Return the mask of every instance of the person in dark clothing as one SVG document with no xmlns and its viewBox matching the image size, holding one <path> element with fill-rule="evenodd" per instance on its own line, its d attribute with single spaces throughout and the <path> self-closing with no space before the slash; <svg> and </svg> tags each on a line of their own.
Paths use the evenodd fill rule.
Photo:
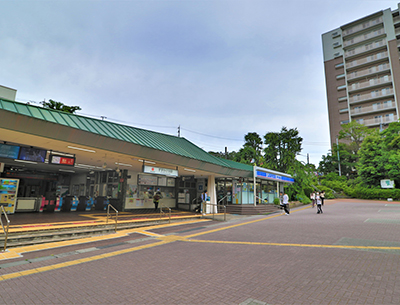
<svg viewBox="0 0 400 305">
<path fill-rule="evenodd" d="M 159 202 L 162 197 L 162 196 L 159 190 L 158 190 L 154 196 L 153 198 L 153 202 L 155 206 L 155 211 L 159 210 L 158 209 Z"/>
</svg>

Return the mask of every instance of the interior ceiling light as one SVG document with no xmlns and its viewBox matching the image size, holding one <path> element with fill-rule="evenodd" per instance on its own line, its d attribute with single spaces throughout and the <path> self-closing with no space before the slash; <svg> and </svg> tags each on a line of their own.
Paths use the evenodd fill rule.
<svg viewBox="0 0 400 305">
<path fill-rule="evenodd" d="M 33 161 L 19 160 L 15 159 L 14 161 L 16 162 L 27 163 L 32 164 L 36 164 L 38 163 Z"/>
<path fill-rule="evenodd" d="M 69 170 L 59 169 L 59 171 L 64 172 L 76 173 L 75 172 L 74 170 Z"/>
<path fill-rule="evenodd" d="M 90 168 L 96 168 L 96 166 L 89 165 L 83 164 L 75 164 L 75 167 Z"/>
<path fill-rule="evenodd" d="M 71 146 L 67 146 L 68 148 L 77 150 L 89 152 L 94 153 L 96 153 L 96 151 L 88 149 L 77 147 Z"/>
<path fill-rule="evenodd" d="M 156 164 L 156 162 L 148 161 L 145 160 L 144 162 L 150 164 Z M 137 161 L 142 162 L 144 161 L 140 159 Z"/>
<path fill-rule="evenodd" d="M 185 171 L 196 172 L 196 170 L 185 168 L 184 169 Z"/>
<path fill-rule="evenodd" d="M 120 162 L 115 162 L 116 165 L 124 166 L 128 167 L 132 167 L 132 165 L 130 164 L 118 163 Z"/>
</svg>

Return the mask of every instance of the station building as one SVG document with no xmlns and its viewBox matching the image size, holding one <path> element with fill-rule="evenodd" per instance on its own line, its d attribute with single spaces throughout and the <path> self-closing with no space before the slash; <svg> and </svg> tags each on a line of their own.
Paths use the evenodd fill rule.
<svg viewBox="0 0 400 305">
<path fill-rule="evenodd" d="M 198 205 L 202 192 L 207 191 L 210 203 L 229 206 L 251 206 L 260 210 L 265 203 L 272 203 L 285 183 L 293 183 L 294 179 L 290 175 L 215 157 L 184 138 L 150 131 L 112 122 L 40 107 L 15 101 L 15 90 L 0 86 L 0 115 L 0 204 L 6 207 L 7 213 L 28 212 L 81 211 L 91 209 L 104 209 L 105 203 L 110 203 L 120 211 L 154 208 L 152 197 L 158 190 L 162 195 L 161 205 L 165 207 L 191 211 Z"/>
</svg>

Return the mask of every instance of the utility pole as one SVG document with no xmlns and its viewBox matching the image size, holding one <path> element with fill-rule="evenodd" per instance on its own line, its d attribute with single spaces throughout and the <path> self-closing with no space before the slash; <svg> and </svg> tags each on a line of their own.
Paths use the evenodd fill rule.
<svg viewBox="0 0 400 305">
<path fill-rule="evenodd" d="M 340 159 L 339 150 L 338 135 L 336 138 L 337 150 L 338 162 L 339 176 L 341 176 L 341 170 Z"/>
<path fill-rule="evenodd" d="M 180 137 L 180 124 L 178 127 L 178 137 Z"/>
<path fill-rule="evenodd" d="M 309 164 L 309 153 L 307 153 L 307 164 Z"/>
</svg>

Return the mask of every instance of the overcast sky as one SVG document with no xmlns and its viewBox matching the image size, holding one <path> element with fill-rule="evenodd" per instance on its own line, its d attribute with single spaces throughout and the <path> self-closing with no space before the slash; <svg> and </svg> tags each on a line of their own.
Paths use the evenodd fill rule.
<svg viewBox="0 0 400 305">
<path fill-rule="evenodd" d="M 17 102 L 37 102 L 52 99 L 71 106 L 79 106 L 83 109 L 76 113 L 98 117 L 105 116 L 109 120 L 169 134 L 177 135 L 178 125 L 181 130 L 181 135 L 207 151 L 239 150 L 244 142 L 244 134 L 255 131 L 262 137 L 268 132 L 279 132 L 283 126 L 298 129 L 303 141 L 303 150 L 298 160 L 306 161 L 309 153 L 311 163 L 318 165 L 322 155 L 326 155 L 330 148 L 329 130 L 322 50 L 321 35 L 346 23 L 384 9 L 397 9 L 397 1 L 373 0 L 214 0 L 168 1 L 158 0 L 38 1 L 0 0 L 0 84 L 17 90 Z"/>
</svg>

